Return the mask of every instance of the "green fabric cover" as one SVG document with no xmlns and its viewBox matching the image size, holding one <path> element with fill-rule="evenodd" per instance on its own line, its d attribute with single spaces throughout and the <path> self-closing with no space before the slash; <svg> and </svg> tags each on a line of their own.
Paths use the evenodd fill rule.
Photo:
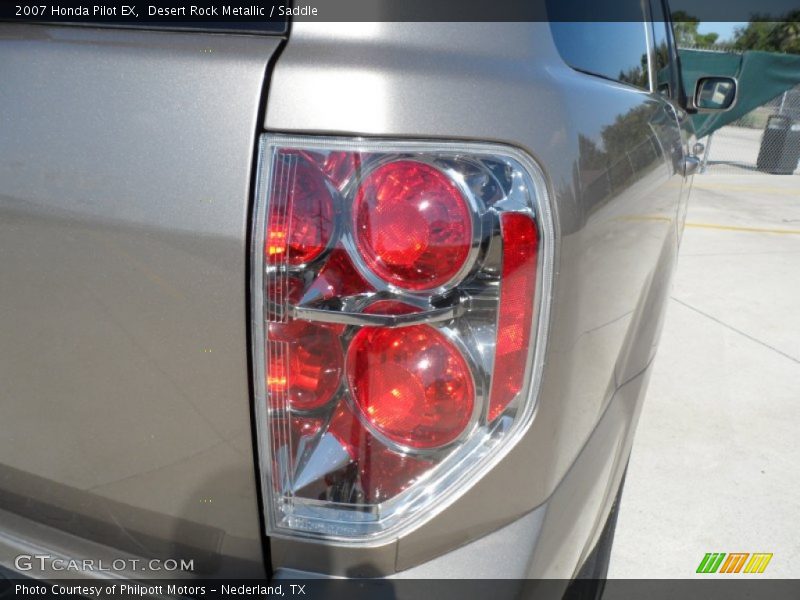
<svg viewBox="0 0 800 600">
<path fill-rule="evenodd" d="M 687 96 L 691 96 L 694 92 L 697 79 L 705 75 L 738 77 L 738 97 L 736 105 L 730 111 L 711 114 L 697 114 L 692 117 L 699 139 L 732 122 L 800 83 L 800 55 L 784 54 L 759 51 L 747 51 L 741 54 L 679 49 L 683 80 Z"/>
</svg>

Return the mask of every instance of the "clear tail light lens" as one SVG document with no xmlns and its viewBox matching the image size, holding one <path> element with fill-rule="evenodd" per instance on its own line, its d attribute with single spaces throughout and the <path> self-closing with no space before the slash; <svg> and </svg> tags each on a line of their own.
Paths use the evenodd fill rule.
<svg viewBox="0 0 800 600">
<path fill-rule="evenodd" d="M 257 419 L 267 522 L 271 534 L 297 535 L 353 543 L 375 542 L 415 528 L 451 502 L 504 456 L 531 423 L 537 395 L 546 331 L 553 246 L 553 230 L 543 177 L 533 161 L 520 151 L 495 145 L 376 141 L 267 135 L 263 138 L 253 232 L 253 348 Z"/>
</svg>

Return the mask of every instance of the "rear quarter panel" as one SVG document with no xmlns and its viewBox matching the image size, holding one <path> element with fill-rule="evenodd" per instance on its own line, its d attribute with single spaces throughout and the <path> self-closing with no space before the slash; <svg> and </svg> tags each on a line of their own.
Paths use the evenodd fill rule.
<svg viewBox="0 0 800 600">
<path fill-rule="evenodd" d="M 247 360 L 246 271 L 249 190 L 258 117 L 267 63 L 281 41 L 275 38 L 0 24 L 0 408 L 0 510 L 76 536 L 75 554 L 81 537 L 106 545 L 111 556 L 122 551 L 140 556 L 194 559 L 196 571 L 208 574 L 264 574 L 264 562 L 252 450 Z M 15 550 L 0 530 L 1 563 L 9 563 Z M 26 535 L 50 548 L 47 530 L 31 525 Z M 61 536 L 58 546 L 71 549 Z"/>
<path fill-rule="evenodd" d="M 558 561 L 536 560 L 529 574 L 569 578 L 608 509 L 625 462 L 642 397 L 641 381 L 653 357 L 677 244 L 676 216 L 681 187 L 679 168 L 683 153 L 673 111 L 657 96 L 574 71 L 558 55 L 547 23 L 375 23 L 337 24 L 337 28 L 298 22 L 274 71 L 264 124 L 267 131 L 495 141 L 521 148 L 537 160 L 546 174 L 557 220 L 556 273 L 554 281 L 549 342 L 537 414 L 527 435 L 493 470 L 453 504 L 443 508 L 425 526 L 394 543 L 377 548 L 357 549 L 272 539 L 273 565 L 341 574 L 365 575 L 406 569 L 477 538 L 543 504 L 562 481 L 620 388 L 634 379 L 633 393 L 623 394 L 613 412 L 613 424 L 606 427 L 593 447 L 597 464 L 581 476 L 570 511 L 552 517 L 546 531 L 551 538 L 543 545 Z"/>
</svg>

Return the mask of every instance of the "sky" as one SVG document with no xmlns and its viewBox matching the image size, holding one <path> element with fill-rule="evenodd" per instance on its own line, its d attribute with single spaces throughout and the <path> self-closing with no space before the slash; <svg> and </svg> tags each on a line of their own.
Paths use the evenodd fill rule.
<svg viewBox="0 0 800 600">
<path fill-rule="evenodd" d="M 748 25 L 744 22 L 701 22 L 698 27 L 698 32 L 702 34 L 711 32 L 715 32 L 719 34 L 718 42 L 729 41 L 733 39 L 734 28 Z"/>
</svg>

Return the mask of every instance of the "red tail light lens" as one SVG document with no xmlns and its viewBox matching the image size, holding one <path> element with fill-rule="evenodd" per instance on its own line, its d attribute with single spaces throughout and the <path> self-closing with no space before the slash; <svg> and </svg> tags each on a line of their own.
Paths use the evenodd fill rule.
<svg viewBox="0 0 800 600">
<path fill-rule="evenodd" d="M 254 230 L 254 364 L 260 449 L 269 472 L 263 489 L 269 531 L 355 543 L 396 538 L 424 521 L 438 507 L 464 491 L 516 442 L 531 422 L 536 399 L 547 316 L 552 254 L 552 229 L 542 176 L 533 162 L 518 151 L 497 146 L 325 139 L 266 136 Z"/>
<path fill-rule="evenodd" d="M 443 446 L 453 441 L 463 433 L 473 416 L 474 390 L 471 371 L 463 355 L 452 341 L 430 326 L 421 325 L 397 329 L 373 328 L 369 327 L 361 329 L 350 343 L 347 361 L 347 374 L 351 392 L 359 410 L 373 430 L 393 444 L 419 449 L 429 449 Z M 419 313 L 418 307 L 391 300 L 378 300 L 364 309 L 364 314 L 397 315 Z"/>
<path fill-rule="evenodd" d="M 538 234 L 534 220 L 524 213 L 506 213 L 500 216 L 503 245 L 503 258 L 498 327 L 494 368 L 490 398 L 489 421 L 493 420 L 504 411 L 522 389 L 528 358 L 534 303 L 530 300 L 534 297 L 537 271 Z"/>
<path fill-rule="evenodd" d="M 348 465 L 356 468 L 351 470 L 358 474 L 358 486 L 366 501 L 377 503 L 390 499 L 411 486 L 416 481 L 435 466 L 435 462 L 424 457 L 405 454 L 389 448 L 367 432 L 362 423 L 348 406 L 338 408 L 333 416 L 328 430 L 344 448 L 350 460 Z"/>
<path fill-rule="evenodd" d="M 473 233 L 471 211 L 466 201 L 454 182 L 439 170 L 427 164 L 409 160 L 400 160 L 380 166 L 370 173 L 360 185 L 354 204 L 354 227 L 358 249 L 369 268 L 381 278 L 402 288 L 413 290 L 433 289 L 448 282 L 459 273 L 467 259 L 472 243 Z"/>
<path fill-rule="evenodd" d="M 318 300 L 326 300 L 337 297 L 343 297 L 356 295 L 362 293 L 375 291 L 373 287 L 369 285 L 358 271 L 344 250 L 338 249 L 333 251 L 309 289 L 313 297 Z"/>
<path fill-rule="evenodd" d="M 351 341 L 347 358 L 347 376 L 356 404 L 371 426 L 393 443 L 414 448 L 433 448 L 443 446 L 453 441 L 465 430 L 473 415 L 474 389 L 470 368 L 456 346 L 437 330 L 427 325 L 420 325 L 400 329 L 362 328 Z"/>
<path fill-rule="evenodd" d="M 268 262 L 274 264 L 286 263 L 290 265 L 299 265 L 307 263 L 318 257 L 327 247 L 334 230 L 334 209 L 332 196 L 323 173 L 304 156 L 299 154 L 289 154 L 279 167 L 283 172 L 272 188 L 270 196 L 270 224 L 267 232 L 266 251 Z"/>
<path fill-rule="evenodd" d="M 322 164 L 322 170 L 327 175 L 338 189 L 359 170 L 361 165 L 360 154 L 349 152 L 332 152 L 327 155 Z"/>
<path fill-rule="evenodd" d="M 283 393 L 287 394 L 290 408 L 296 411 L 309 411 L 320 408 L 329 402 L 338 388 L 343 368 L 343 356 L 338 334 L 334 326 L 317 324 L 304 321 L 291 321 L 284 323 L 274 323 L 269 326 L 269 337 L 274 343 L 274 351 L 269 355 L 268 372 L 268 390 L 272 397 L 282 397 Z"/>
</svg>

